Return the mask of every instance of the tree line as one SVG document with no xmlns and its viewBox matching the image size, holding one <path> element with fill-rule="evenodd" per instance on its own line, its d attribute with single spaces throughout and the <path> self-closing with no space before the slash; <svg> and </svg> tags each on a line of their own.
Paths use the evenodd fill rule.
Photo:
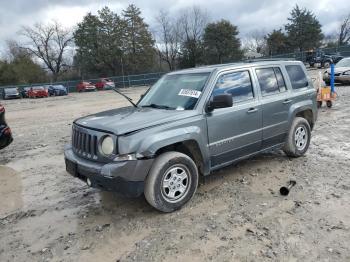
<svg viewBox="0 0 350 262">
<path fill-rule="evenodd" d="M 102 8 L 96 14 L 88 13 L 84 16 L 83 20 L 72 29 L 67 29 L 54 21 L 48 24 L 40 23 L 30 26 L 24 26 L 18 33 L 24 40 L 19 43 L 12 40 L 7 43 L 7 57 L 0 59 L 0 85 L 13 84 L 23 84 L 47 81 L 94 78 L 115 75 L 124 75 L 144 73 L 159 71 L 167 71 L 204 65 L 238 61 L 244 58 L 249 51 L 265 56 L 274 55 L 297 51 L 305 51 L 318 48 L 322 46 L 339 46 L 349 44 L 350 40 L 350 15 L 343 20 L 339 27 L 339 31 L 334 35 L 325 37 L 322 32 L 321 25 L 317 18 L 311 11 L 296 5 L 291 11 L 286 24 L 282 27 L 267 33 L 261 30 L 252 31 L 245 39 L 240 39 L 238 27 L 227 20 L 211 21 L 207 11 L 197 6 L 181 11 L 174 15 L 161 9 L 155 18 L 155 22 L 152 28 L 146 23 L 139 8 L 132 4 L 119 14 L 106 7 Z"/>
</svg>

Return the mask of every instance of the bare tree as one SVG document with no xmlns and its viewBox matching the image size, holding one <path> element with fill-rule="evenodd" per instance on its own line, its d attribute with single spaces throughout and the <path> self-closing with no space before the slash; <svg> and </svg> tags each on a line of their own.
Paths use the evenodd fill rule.
<svg viewBox="0 0 350 262">
<path fill-rule="evenodd" d="M 182 39 L 182 49 L 184 49 L 187 54 L 188 66 L 193 67 L 197 65 L 199 58 L 203 55 L 201 54 L 202 42 L 205 28 L 208 23 L 209 19 L 208 13 L 204 10 L 197 6 L 193 6 L 190 10 L 185 10 L 179 20 L 181 27 L 182 33 L 181 31 Z"/>
<path fill-rule="evenodd" d="M 45 24 L 38 23 L 31 27 L 26 26 L 22 28 L 20 33 L 28 39 L 28 42 L 24 45 L 27 50 L 38 58 L 43 61 L 47 68 L 51 71 L 53 76 L 53 80 L 57 80 L 58 75 L 62 72 L 63 68 L 66 66 L 65 61 L 65 53 L 68 49 L 73 40 L 73 37 L 71 31 L 66 29 L 61 26 L 58 22 L 54 21 L 53 23 Z"/>
<path fill-rule="evenodd" d="M 159 56 L 162 60 L 166 62 L 170 70 L 175 70 L 178 60 L 180 53 L 181 42 L 179 21 L 177 20 L 171 19 L 168 13 L 164 11 L 160 11 L 158 16 L 156 18 L 158 25 L 158 29 L 156 34 L 158 39 L 157 44 L 156 44 Z"/>
<path fill-rule="evenodd" d="M 7 45 L 6 52 L 6 57 L 8 61 L 12 61 L 16 58 L 22 56 L 26 56 L 30 57 L 32 54 L 27 51 L 26 49 L 22 48 L 16 40 L 10 39 L 8 40 L 6 40 L 6 47 Z"/>
<path fill-rule="evenodd" d="M 350 41 L 350 13 L 347 17 L 346 16 L 340 26 L 338 41 L 339 46 L 345 45 L 349 43 Z"/>
<path fill-rule="evenodd" d="M 260 54 L 264 54 L 266 50 L 266 37 L 265 39 L 266 34 L 265 30 L 253 30 L 255 31 L 251 31 L 243 41 L 243 47 L 248 51 L 255 52 Z"/>
</svg>

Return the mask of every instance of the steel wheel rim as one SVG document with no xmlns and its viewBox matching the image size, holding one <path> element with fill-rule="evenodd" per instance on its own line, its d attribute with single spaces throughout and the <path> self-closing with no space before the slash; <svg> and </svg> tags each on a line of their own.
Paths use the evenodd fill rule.
<svg viewBox="0 0 350 262">
<path fill-rule="evenodd" d="M 307 144 L 308 138 L 308 134 L 306 128 L 304 126 L 300 126 L 296 129 L 294 138 L 295 140 L 295 144 L 298 150 L 302 151 L 303 150 L 304 150 Z"/>
<path fill-rule="evenodd" d="M 191 178 L 189 169 L 184 165 L 178 164 L 170 167 L 164 174 L 162 179 L 161 188 L 162 196 L 168 201 L 174 203 L 181 201 L 187 194 L 191 185 Z"/>
</svg>

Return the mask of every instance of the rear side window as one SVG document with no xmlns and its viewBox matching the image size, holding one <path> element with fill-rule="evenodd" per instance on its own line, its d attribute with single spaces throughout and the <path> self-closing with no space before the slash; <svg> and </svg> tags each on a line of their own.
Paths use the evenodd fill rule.
<svg viewBox="0 0 350 262">
<path fill-rule="evenodd" d="M 256 69 L 256 72 L 261 90 L 263 96 L 276 93 L 279 93 L 279 88 L 276 76 L 274 70 L 274 68 L 263 68 L 261 69 Z"/>
<path fill-rule="evenodd" d="M 221 94 L 227 93 L 232 95 L 233 102 L 240 102 L 255 98 L 254 97 L 253 88 L 249 71 L 242 71 L 230 73 L 220 76 L 213 91 L 213 96 Z"/>
<path fill-rule="evenodd" d="M 292 85 L 292 88 L 295 89 L 303 88 L 308 86 L 308 81 L 306 76 L 301 66 L 297 65 L 287 65 L 286 68 L 288 74 Z"/>
</svg>

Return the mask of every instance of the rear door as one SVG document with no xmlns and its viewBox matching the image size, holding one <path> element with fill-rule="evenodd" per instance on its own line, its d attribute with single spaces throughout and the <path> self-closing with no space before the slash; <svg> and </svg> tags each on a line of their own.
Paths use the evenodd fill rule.
<svg viewBox="0 0 350 262">
<path fill-rule="evenodd" d="M 229 108 L 216 109 L 212 112 L 207 114 L 207 120 L 209 147 L 211 158 L 211 166 L 215 168 L 234 161 L 239 158 L 256 152 L 261 149 L 262 127 L 262 112 L 259 100 L 254 87 L 252 77 L 252 73 L 250 69 L 238 70 L 223 73 L 218 76 L 212 95 L 213 96 L 220 94 L 227 93 L 232 94 L 233 106 Z"/>
<path fill-rule="evenodd" d="M 255 71 L 260 89 L 262 105 L 262 117 L 263 121 L 262 142 L 262 149 L 266 149 L 278 144 L 283 143 L 285 140 L 288 129 L 288 117 L 290 105 L 292 104 L 292 99 L 289 98 L 290 94 L 286 86 L 281 67 L 277 66 L 271 66 L 267 67 L 261 67 L 255 68 Z"/>
</svg>

